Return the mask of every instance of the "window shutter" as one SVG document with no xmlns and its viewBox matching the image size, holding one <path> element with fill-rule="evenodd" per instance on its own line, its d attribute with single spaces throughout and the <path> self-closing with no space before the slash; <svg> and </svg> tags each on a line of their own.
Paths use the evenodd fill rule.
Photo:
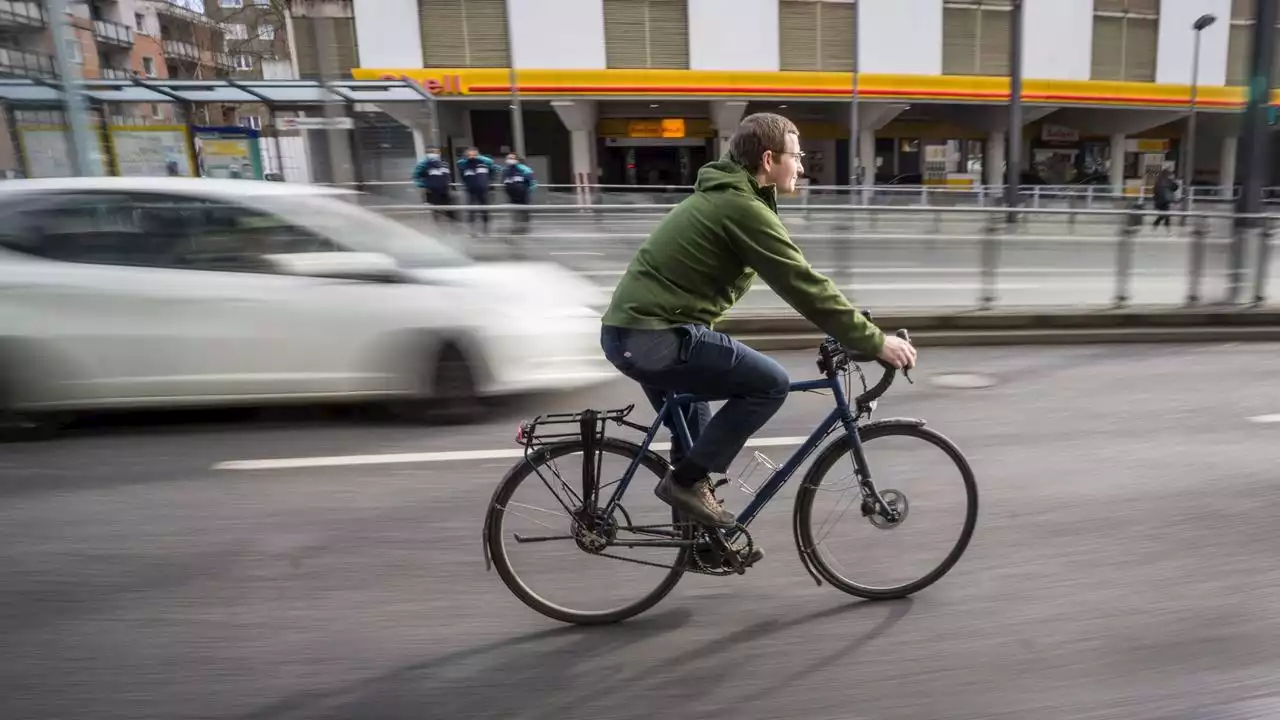
<svg viewBox="0 0 1280 720">
<path fill-rule="evenodd" d="M 648 16 L 649 68 L 689 69 L 689 49 L 687 7 L 687 0 L 647 0 Z"/>
<path fill-rule="evenodd" d="M 971 75 L 977 73 L 977 17 L 978 11 L 974 9 L 945 7 L 944 12 L 944 22 L 943 73 L 954 75 Z"/>
<path fill-rule="evenodd" d="M 818 19 L 817 3 L 791 0 L 782 0 L 780 7 L 780 51 L 781 69 L 785 71 L 809 71 L 818 69 Z"/>
<path fill-rule="evenodd" d="M 1007 11 L 993 10 L 983 10 L 978 18 L 981 24 L 979 36 L 979 63 L 978 74 L 992 76 L 1007 76 L 1011 74 L 1010 57 L 1011 14 Z"/>
<path fill-rule="evenodd" d="M 1126 0 L 1094 0 L 1094 12 L 1114 12 L 1121 13 L 1126 10 Z"/>
<path fill-rule="evenodd" d="M 1156 74 L 1156 58 L 1158 38 L 1158 21 L 1153 18 L 1140 18 L 1131 16 L 1126 18 L 1125 57 L 1125 81 L 1154 82 Z"/>
<path fill-rule="evenodd" d="M 507 16 L 505 0 L 466 0 L 463 7 L 468 56 L 465 67 L 509 67 Z"/>
<path fill-rule="evenodd" d="M 1246 21 L 1256 19 L 1256 10 L 1257 0 L 1233 0 L 1231 16 L 1231 20 Z"/>
<path fill-rule="evenodd" d="M 1248 84 L 1249 68 L 1251 62 L 1253 25 L 1232 25 L 1230 29 L 1226 81 L 1227 85 L 1243 86 Z"/>
<path fill-rule="evenodd" d="M 825 71 L 851 72 L 853 68 L 856 13 L 856 5 L 849 3 L 818 2 L 817 21 L 818 25 L 819 69 Z"/>
<path fill-rule="evenodd" d="M 1111 17 L 1095 17 L 1094 24 L 1091 80 L 1123 80 L 1124 62 L 1123 33 L 1124 19 Z"/>
<path fill-rule="evenodd" d="M 647 31 L 647 10 L 644 0 L 605 0 L 603 4 L 605 23 L 606 60 L 608 68 L 644 68 L 648 66 Z"/>
<path fill-rule="evenodd" d="M 420 0 L 420 16 L 424 63 L 424 67 L 466 67 L 468 58 L 466 26 L 463 10 L 463 0 Z"/>
</svg>

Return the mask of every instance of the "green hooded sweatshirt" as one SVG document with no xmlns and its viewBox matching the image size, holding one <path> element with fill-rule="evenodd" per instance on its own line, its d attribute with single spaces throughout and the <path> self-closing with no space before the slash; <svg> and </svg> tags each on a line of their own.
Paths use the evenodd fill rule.
<svg viewBox="0 0 1280 720">
<path fill-rule="evenodd" d="M 642 329 L 664 329 L 690 323 L 711 327 L 747 292 L 757 274 L 790 306 L 844 346 L 869 354 L 879 354 L 885 340 L 882 331 L 860 314 L 832 281 L 815 271 L 789 236 L 778 215 L 774 187 L 763 187 L 741 166 L 725 158 L 701 167 L 693 194 L 673 209 L 644 241 L 615 290 L 602 322 L 606 325 Z"/>
</svg>

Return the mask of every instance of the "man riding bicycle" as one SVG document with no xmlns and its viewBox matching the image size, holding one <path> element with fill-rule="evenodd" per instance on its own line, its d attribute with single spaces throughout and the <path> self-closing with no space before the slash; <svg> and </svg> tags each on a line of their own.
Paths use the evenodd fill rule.
<svg viewBox="0 0 1280 720">
<path fill-rule="evenodd" d="M 724 474 L 750 437 L 780 409 L 788 394 L 790 378 L 778 362 L 712 329 L 760 275 L 774 292 L 813 324 L 849 348 L 881 359 L 897 368 L 913 367 L 917 353 L 909 342 L 883 332 L 858 312 L 830 279 L 815 271 L 789 236 L 777 213 L 776 192 L 792 193 L 802 168 L 798 129 L 791 121 L 777 114 L 757 113 L 744 118 L 731 139 L 727 156 L 700 169 L 693 194 L 673 209 L 644 241 L 617 286 L 602 320 L 601 344 L 608 359 L 620 372 L 639 383 L 656 410 L 661 408 L 666 392 L 693 393 L 729 399 L 713 418 L 708 403 L 691 404 L 683 410 L 694 446 L 682 449 L 673 423 L 673 466 L 654 491 L 666 503 L 711 526 L 732 527 L 736 518 L 715 499 L 710 473 Z"/>
</svg>

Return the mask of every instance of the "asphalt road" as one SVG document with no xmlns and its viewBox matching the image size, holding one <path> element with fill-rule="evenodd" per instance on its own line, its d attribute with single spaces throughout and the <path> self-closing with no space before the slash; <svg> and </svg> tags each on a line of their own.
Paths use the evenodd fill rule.
<svg viewBox="0 0 1280 720">
<path fill-rule="evenodd" d="M 309 413 L 92 422 L 53 442 L 4 446 L 0 459 L 0 714 L 6 720 L 58 718 L 381 719 L 619 720 L 720 715 L 756 719 L 1207 719 L 1276 717 L 1280 710 L 1280 638 L 1276 463 L 1280 346 L 926 349 L 915 385 L 894 386 L 879 414 L 923 416 L 967 451 L 982 487 L 979 527 L 967 554 L 947 577 L 910 600 L 869 604 L 813 584 L 799 564 L 789 535 L 791 487 L 751 527 L 770 555 L 742 578 L 686 577 L 660 606 L 623 625 L 591 629 L 564 627 L 521 606 L 481 561 L 480 520 L 496 481 L 509 466 L 515 420 L 534 406 L 509 406 L 490 423 L 460 428 L 412 428 Z M 384 464 L 237 470 L 226 461 L 467 451 L 494 451 L 459 462 L 424 454 Z M 794 396 L 760 436 L 780 439 L 805 434 L 828 399 Z M 640 398 L 625 381 L 534 404 L 547 410 L 623 404 Z M 954 373 L 986 373 L 994 386 L 952 390 L 939 383 Z M 780 355 L 797 378 L 813 372 L 809 354 Z M 578 584 L 583 600 L 610 587 Z M 550 580 L 578 580 L 572 565 Z M 746 496 L 734 490 L 727 503 L 739 508 Z M 912 513 L 929 511 L 925 494 Z"/>
</svg>

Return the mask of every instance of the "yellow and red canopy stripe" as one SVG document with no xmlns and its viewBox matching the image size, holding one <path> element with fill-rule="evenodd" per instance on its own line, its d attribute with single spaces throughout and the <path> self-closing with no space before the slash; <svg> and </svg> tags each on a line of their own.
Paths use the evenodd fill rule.
<svg viewBox="0 0 1280 720">
<path fill-rule="evenodd" d="M 851 74 L 838 72 L 753 72 L 673 70 L 579 70 L 529 69 L 518 72 L 520 94 L 535 97 L 599 97 L 706 98 L 713 97 L 838 99 L 850 95 Z M 1106 81 L 1070 81 L 1026 79 L 1023 84 L 1023 102 L 1048 105 L 1084 105 L 1138 108 L 1171 108 L 1188 105 L 1190 88 L 1184 85 Z M 998 103 L 1008 102 L 1010 94 L 1008 77 L 862 74 L 859 79 L 860 95 L 869 100 Z M 354 68 L 353 78 L 363 80 L 410 78 L 440 96 L 500 97 L 511 93 L 508 68 L 424 68 L 400 69 Z M 1205 109 L 1242 110 L 1246 100 L 1244 87 L 1200 86 L 1196 104 Z M 1271 104 L 1280 104 L 1280 92 L 1272 91 Z"/>
</svg>

